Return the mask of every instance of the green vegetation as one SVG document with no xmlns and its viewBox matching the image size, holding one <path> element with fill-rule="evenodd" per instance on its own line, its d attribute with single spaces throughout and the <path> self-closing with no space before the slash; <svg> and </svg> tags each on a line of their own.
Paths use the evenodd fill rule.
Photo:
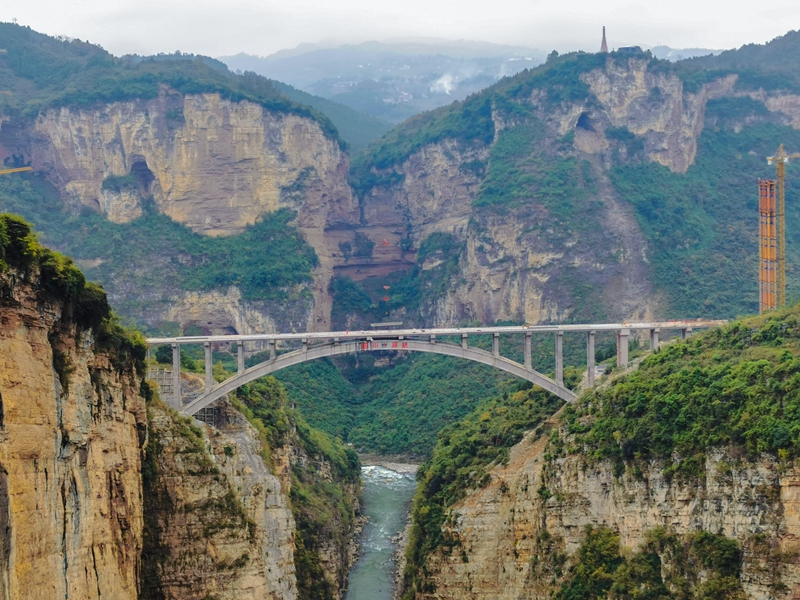
<svg viewBox="0 0 800 600">
<path fill-rule="evenodd" d="M 391 123 L 365 113 L 359 112 L 343 104 L 304 92 L 284 83 L 272 79 L 272 83 L 276 89 L 297 103 L 310 106 L 328 117 L 335 126 L 343 139 L 347 142 L 351 152 L 356 153 L 389 131 L 392 127 Z"/>
<path fill-rule="evenodd" d="M 136 176 L 130 174 L 123 176 L 108 176 L 102 183 L 102 189 L 118 193 L 124 190 L 139 190 L 139 184 Z"/>
<path fill-rule="evenodd" d="M 546 208 L 551 218 L 562 227 L 579 229 L 592 225 L 584 205 L 588 198 L 585 178 L 590 178 L 591 167 L 586 163 L 579 164 L 578 159 L 561 156 L 558 147 L 549 147 L 546 138 L 546 125 L 531 114 L 525 121 L 512 128 L 505 129 L 501 132 L 497 141 L 490 149 L 487 174 L 473 203 L 477 207 L 489 207 L 500 209 L 538 206 Z M 584 213 L 583 218 L 577 218 L 579 213 Z"/>
<path fill-rule="evenodd" d="M 740 448 L 753 457 L 765 451 L 786 458 L 799 456 L 800 450 L 800 307 L 795 306 L 787 310 L 736 322 L 666 347 L 645 359 L 636 371 L 617 380 L 614 385 L 585 394 L 576 405 L 566 408 L 564 417 L 578 445 L 589 460 L 608 459 L 619 465 L 617 472 L 624 472 L 624 465 L 655 458 L 665 461 L 665 474 L 690 478 L 702 475 L 708 449 L 716 447 Z"/>
<path fill-rule="evenodd" d="M 739 576 L 741 568 L 742 554 L 736 540 L 705 532 L 681 536 L 660 528 L 647 532 L 645 541 L 636 552 L 623 556 L 620 552 L 619 537 L 607 528 L 587 526 L 584 541 L 576 554 L 575 564 L 570 568 L 568 576 L 553 595 L 553 600 L 743 600 L 745 596 Z"/>
<path fill-rule="evenodd" d="M 195 233 L 166 216 L 149 212 L 127 224 L 115 224 L 88 208 L 78 215 L 63 213 L 63 205 L 50 185 L 33 176 L 0 178 L 0 209 L 17 212 L 35 223 L 47 243 L 79 259 L 96 262 L 87 271 L 88 276 L 98 280 L 111 289 L 135 281 L 138 287 L 167 292 L 172 289 L 197 290 L 223 289 L 236 284 L 246 299 L 269 301 L 277 304 L 299 300 L 308 303 L 310 295 L 306 285 L 311 281 L 311 271 L 317 264 L 316 254 L 290 223 L 295 215 L 286 208 L 266 215 L 239 235 L 214 238 Z"/>
<path fill-rule="evenodd" d="M 448 233 L 434 233 L 423 241 L 417 253 L 415 266 L 407 271 L 400 271 L 381 278 L 371 278 L 357 283 L 345 275 L 332 280 L 329 290 L 334 300 L 331 317 L 334 327 L 345 328 L 350 323 L 356 322 L 363 326 L 373 322 L 385 321 L 394 314 L 403 314 L 405 320 L 416 317 L 419 310 L 444 295 L 459 272 L 458 265 L 465 244 Z M 427 259 L 437 260 L 438 265 L 423 268 Z M 372 252 L 372 246 L 364 246 L 364 252 Z M 389 286 L 390 290 L 384 289 L 385 284 Z"/>
<path fill-rule="evenodd" d="M 511 78 L 504 79 L 494 85 L 459 102 L 414 116 L 392 130 L 353 159 L 351 171 L 351 183 L 360 198 L 374 187 L 396 184 L 403 176 L 395 170 L 406 159 L 424 146 L 447 139 L 464 146 L 487 147 L 494 141 L 496 133 L 491 110 L 498 109 L 514 120 L 530 113 L 530 108 L 521 103 L 529 98 L 535 88 L 547 90 L 547 102 L 553 105 L 584 100 L 589 96 L 589 87 L 580 80 L 580 74 L 604 66 L 606 56 L 579 52 L 551 58 L 546 64 L 531 70 L 526 70 Z M 519 141 L 510 140 L 506 143 L 509 147 L 518 146 Z M 518 160 L 524 160 L 523 156 L 513 156 Z M 661 63 L 648 56 L 648 60 Z M 666 64 L 661 68 L 672 68 Z"/>
<path fill-rule="evenodd" d="M 409 156 L 426 145 L 446 139 L 450 139 L 466 144 L 489 145 L 494 137 L 494 127 L 491 114 L 492 108 L 491 100 L 482 92 L 460 102 L 412 117 L 399 126 L 391 130 L 382 138 L 353 159 L 351 170 L 351 184 L 357 193 L 362 194 L 376 186 L 396 182 L 403 177 L 394 172 L 380 174 L 379 172 L 396 166 Z"/>
<path fill-rule="evenodd" d="M 183 94 L 216 93 L 235 102 L 246 100 L 254 102 L 273 112 L 297 115 L 315 120 L 327 136 L 338 141 L 344 150 L 346 146 L 329 119 L 313 108 L 294 102 L 280 92 L 268 79 L 251 72 L 236 76 L 214 60 L 177 53 L 170 56 L 116 58 L 99 47 L 79 40 L 69 41 L 40 34 L 29 28 L 10 23 L 0 23 L 0 47 L 6 51 L 0 55 L 0 88 L 12 91 L 13 95 L 3 98 L 6 108 L 32 118 L 40 111 L 50 107 L 65 106 L 86 107 L 101 102 L 106 103 L 138 99 L 151 99 L 158 96 L 160 85 L 165 84 Z"/>
<path fill-rule="evenodd" d="M 737 88 L 745 90 L 756 90 L 760 88 L 770 91 L 775 90 L 784 90 L 794 92 L 800 92 L 800 31 L 791 31 L 786 34 L 778 37 L 764 45 L 748 44 L 738 49 L 726 51 L 716 56 L 697 57 L 679 62 L 677 66 L 681 73 L 697 76 L 707 71 L 738 74 Z"/>
<path fill-rule="evenodd" d="M 800 133 L 792 128 L 765 123 L 745 127 L 738 133 L 729 128 L 707 128 L 699 140 L 696 160 L 686 174 L 674 173 L 655 163 L 615 167 L 612 171 L 612 180 L 621 197 L 633 205 L 639 222 L 647 239 L 655 285 L 667 295 L 667 316 L 705 316 L 715 318 L 728 318 L 757 311 L 757 229 L 756 225 L 757 197 L 756 178 L 774 177 L 774 167 L 767 166 L 765 157 L 775 152 L 780 140 L 792 148 L 800 148 Z M 800 168 L 790 166 L 787 170 L 787 241 L 789 265 L 800 263 L 800 205 L 792 200 L 800 189 Z M 708 118 L 740 120 L 761 113 L 763 105 L 748 100 L 737 99 L 709 103 Z M 793 298 L 798 292 L 795 271 L 789 268 L 789 296 Z"/>
<path fill-rule="evenodd" d="M 111 311 L 104 290 L 99 286 L 86 280 L 81 270 L 76 267 L 70 258 L 46 248 L 39 242 L 30 225 L 21 218 L 10 214 L 0 214 L 0 277 L 10 270 L 15 271 L 15 275 L 34 284 L 41 302 L 61 305 L 62 319 L 73 319 L 78 328 L 78 335 L 83 330 L 90 330 L 93 334 L 97 350 L 110 354 L 113 365 L 121 372 L 128 371 L 133 364 L 140 376 L 144 374 L 144 360 L 146 356 L 146 345 L 141 333 L 125 330 Z M 60 348 L 54 347 L 54 364 L 63 387 L 67 388 L 72 367 Z"/>
</svg>

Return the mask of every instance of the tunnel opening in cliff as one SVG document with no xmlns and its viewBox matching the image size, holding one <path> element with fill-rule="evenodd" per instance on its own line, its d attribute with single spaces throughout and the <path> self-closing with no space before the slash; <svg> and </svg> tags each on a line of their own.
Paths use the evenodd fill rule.
<svg viewBox="0 0 800 600">
<path fill-rule="evenodd" d="M 578 119 L 576 126 L 578 128 L 594 132 L 595 129 L 589 116 L 587 112 L 583 112 Z"/>
<path fill-rule="evenodd" d="M 131 173 L 137 180 L 142 196 L 146 197 L 150 195 L 152 182 L 155 180 L 155 176 L 149 168 L 144 157 L 136 157 L 132 159 L 131 168 Z"/>
</svg>

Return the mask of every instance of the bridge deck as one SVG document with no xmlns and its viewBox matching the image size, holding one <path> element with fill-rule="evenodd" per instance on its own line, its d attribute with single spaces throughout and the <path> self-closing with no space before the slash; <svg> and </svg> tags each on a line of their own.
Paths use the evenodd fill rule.
<svg viewBox="0 0 800 600">
<path fill-rule="evenodd" d="M 458 328 L 402 329 L 361 330 L 355 331 L 288 333 L 245 334 L 151 338 L 146 339 L 149 345 L 172 344 L 189 344 L 227 342 L 240 342 L 270 340 L 332 340 L 337 338 L 341 340 L 373 338 L 373 339 L 402 337 L 472 335 L 528 333 L 605 331 L 669 329 L 676 330 L 709 328 L 727 324 L 724 320 L 699 320 L 690 320 L 655 322 L 629 322 L 605 324 L 581 324 L 481 327 Z"/>
</svg>

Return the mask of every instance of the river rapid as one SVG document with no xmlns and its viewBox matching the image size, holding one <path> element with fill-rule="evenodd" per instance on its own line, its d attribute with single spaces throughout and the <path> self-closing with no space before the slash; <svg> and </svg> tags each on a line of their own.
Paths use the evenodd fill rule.
<svg viewBox="0 0 800 600">
<path fill-rule="evenodd" d="M 395 541 L 405 526 L 411 499 L 415 490 L 414 467 L 394 470 L 381 466 L 362 466 L 362 478 L 364 483 L 363 498 L 363 510 L 369 521 L 364 528 L 361 538 L 359 559 L 350 571 L 348 589 L 344 600 L 391 600 L 394 592 L 395 553 L 397 546 Z"/>
</svg>

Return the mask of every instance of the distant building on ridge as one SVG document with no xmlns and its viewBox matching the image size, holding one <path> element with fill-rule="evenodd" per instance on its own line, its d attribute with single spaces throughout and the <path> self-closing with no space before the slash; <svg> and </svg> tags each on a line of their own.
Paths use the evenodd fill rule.
<svg viewBox="0 0 800 600">
<path fill-rule="evenodd" d="M 608 48 L 606 38 L 605 26 L 603 26 L 602 40 L 600 52 L 603 53 L 608 53 Z"/>
</svg>

